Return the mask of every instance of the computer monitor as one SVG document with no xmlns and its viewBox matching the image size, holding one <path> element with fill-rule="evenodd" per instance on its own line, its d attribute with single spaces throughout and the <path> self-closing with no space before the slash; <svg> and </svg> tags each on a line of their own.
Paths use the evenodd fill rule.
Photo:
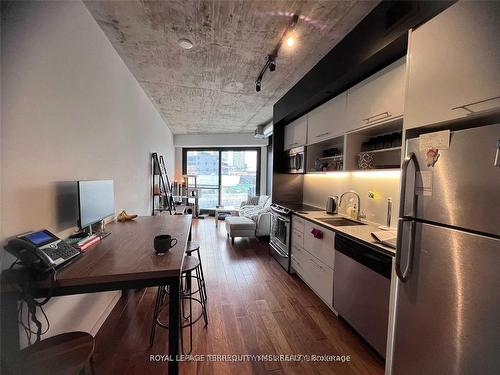
<svg viewBox="0 0 500 375">
<path fill-rule="evenodd" d="M 79 216 L 78 225 L 81 229 L 89 227 L 93 224 L 101 221 L 110 216 L 115 215 L 113 180 L 95 180 L 91 181 L 78 181 L 78 196 Z"/>
</svg>

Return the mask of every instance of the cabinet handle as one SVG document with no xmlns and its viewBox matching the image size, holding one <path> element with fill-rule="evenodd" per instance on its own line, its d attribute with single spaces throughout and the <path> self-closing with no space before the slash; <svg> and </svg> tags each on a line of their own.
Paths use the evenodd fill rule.
<svg viewBox="0 0 500 375">
<path fill-rule="evenodd" d="M 366 121 L 366 123 L 369 123 L 387 118 L 393 116 L 388 112 L 387 111 L 363 119 L 363 121 Z"/>
<path fill-rule="evenodd" d="M 466 107 L 482 103 L 500 98 L 500 96 L 496 96 L 494 97 L 493 97 L 470 103 L 459 106 L 450 109 L 452 110 L 463 109 L 469 112 L 470 113 L 474 113 L 476 112 Z"/>
<path fill-rule="evenodd" d="M 313 229 L 311 231 L 312 236 L 316 239 L 322 239 L 323 237 L 323 232 L 320 230 L 313 227 Z"/>
<path fill-rule="evenodd" d="M 332 132 L 327 132 L 323 133 L 315 136 L 318 138 L 322 137 L 331 133 Z"/>
</svg>

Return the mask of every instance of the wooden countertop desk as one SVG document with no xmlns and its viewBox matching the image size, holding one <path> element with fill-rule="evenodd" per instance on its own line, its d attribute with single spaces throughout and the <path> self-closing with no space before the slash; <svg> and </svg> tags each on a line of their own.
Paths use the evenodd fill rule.
<svg viewBox="0 0 500 375">
<path fill-rule="evenodd" d="M 105 228 L 113 233 L 57 272 L 57 281 L 52 288 L 51 295 L 56 296 L 78 294 L 166 285 L 170 285 L 169 327 L 179 327 L 179 286 L 183 259 L 190 235 L 192 219 L 191 215 L 162 216 L 140 217 L 133 221 L 121 223 L 111 223 Z M 17 318 L 12 315 L 17 309 L 17 301 L 4 295 L 2 303 L 2 326 L 8 325 L 11 327 L 15 325 L 15 329 L 2 330 L 2 368 L 19 348 L 19 336 L 13 337 L 17 329 Z M 168 353 L 173 360 L 169 361 L 168 368 L 169 374 L 178 374 L 178 363 L 176 359 L 179 353 L 179 330 L 169 329 Z M 156 255 L 153 245 L 154 237 L 159 234 L 169 234 L 178 239 L 178 243 L 162 256 Z M 33 294 L 39 297 L 47 296 L 51 284 L 50 279 L 34 282 Z"/>
</svg>

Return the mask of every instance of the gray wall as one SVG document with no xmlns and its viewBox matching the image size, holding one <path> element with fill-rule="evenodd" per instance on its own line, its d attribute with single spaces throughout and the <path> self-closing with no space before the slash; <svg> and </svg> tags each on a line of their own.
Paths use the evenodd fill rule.
<svg viewBox="0 0 500 375">
<path fill-rule="evenodd" d="M 2 6 L 1 87 L 1 232 L 0 239 L 31 229 L 46 228 L 60 234 L 71 232 L 75 223 L 75 215 L 70 194 L 64 182 L 82 179 L 114 179 L 116 211 L 123 209 L 143 215 L 150 215 L 150 153 L 156 151 L 166 156 L 169 171 L 174 169 L 173 136 L 156 110 L 83 4 L 78 1 L 63 2 L 22 2 Z M 47 308 L 51 322 L 50 335 L 69 329 L 96 330 L 117 293 L 107 293 L 94 295 L 55 298 Z M 1 251 L 0 255 L 4 265 L 11 260 Z"/>
</svg>

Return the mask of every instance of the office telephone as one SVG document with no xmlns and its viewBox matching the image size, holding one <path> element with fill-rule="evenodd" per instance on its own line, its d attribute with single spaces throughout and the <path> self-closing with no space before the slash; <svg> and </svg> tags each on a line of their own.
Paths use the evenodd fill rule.
<svg viewBox="0 0 500 375">
<path fill-rule="evenodd" d="M 10 240 L 5 248 L 6 250 L 19 259 L 22 265 L 42 271 L 54 268 L 70 260 L 81 253 L 79 250 L 69 245 L 59 238 L 47 230 L 45 229 L 39 231 L 26 233 L 18 236 Z"/>
</svg>

